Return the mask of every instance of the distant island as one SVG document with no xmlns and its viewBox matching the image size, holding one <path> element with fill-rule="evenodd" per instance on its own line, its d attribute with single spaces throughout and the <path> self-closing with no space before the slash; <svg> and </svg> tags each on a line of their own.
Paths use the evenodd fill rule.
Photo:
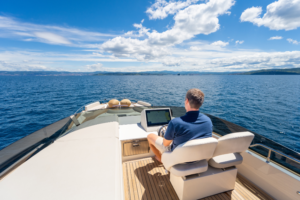
<svg viewBox="0 0 300 200">
<path fill-rule="evenodd" d="M 300 75 L 300 68 L 290 68 L 286 69 L 268 69 L 252 71 L 244 72 L 211 72 L 189 71 L 158 71 L 136 72 L 109 72 L 105 71 L 91 72 L 76 72 L 56 71 L 0 71 L 0 76 L 106 76 L 110 75 L 119 76 L 129 75 L 133 76 L 150 75 L 177 75 L 175 76 L 182 75 Z"/>
<path fill-rule="evenodd" d="M 269 69 L 253 71 L 246 72 L 240 73 L 236 73 L 236 75 L 300 75 L 300 68 L 290 68 L 288 69 Z"/>
</svg>

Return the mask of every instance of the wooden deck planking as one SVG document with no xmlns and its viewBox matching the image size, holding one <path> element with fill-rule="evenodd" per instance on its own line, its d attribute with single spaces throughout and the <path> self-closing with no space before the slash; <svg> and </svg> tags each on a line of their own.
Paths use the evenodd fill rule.
<svg viewBox="0 0 300 200">
<path fill-rule="evenodd" d="M 124 189 L 125 200 L 150 200 L 154 199 L 171 200 L 177 200 L 178 197 L 170 181 L 170 176 L 166 173 L 164 168 L 162 164 L 152 158 L 147 158 L 138 160 L 125 162 L 123 163 Z M 238 175 L 235 186 L 234 190 L 214 195 L 209 197 L 203 198 L 203 200 L 270 200 L 273 199 L 264 192 L 252 184 L 246 179 L 240 175 Z"/>
<path fill-rule="evenodd" d="M 133 146 L 133 142 L 126 142 L 122 145 L 123 147 L 123 152 L 124 150 L 123 154 L 127 156 L 131 155 L 135 155 L 147 153 L 149 152 L 149 145 L 147 140 L 141 140 L 137 143 L 140 145 L 136 146 Z"/>
</svg>

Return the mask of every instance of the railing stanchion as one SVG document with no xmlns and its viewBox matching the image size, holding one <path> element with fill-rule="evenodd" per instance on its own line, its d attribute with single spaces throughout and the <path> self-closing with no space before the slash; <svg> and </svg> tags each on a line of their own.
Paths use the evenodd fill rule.
<svg viewBox="0 0 300 200">
<path fill-rule="evenodd" d="M 270 162 L 271 152 L 272 152 L 270 148 L 269 150 L 267 160 L 267 162 Z"/>
</svg>

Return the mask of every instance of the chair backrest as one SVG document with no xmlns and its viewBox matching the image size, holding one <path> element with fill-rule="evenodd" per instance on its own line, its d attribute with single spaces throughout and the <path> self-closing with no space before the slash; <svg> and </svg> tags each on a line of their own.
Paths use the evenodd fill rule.
<svg viewBox="0 0 300 200">
<path fill-rule="evenodd" d="M 197 139 L 191 140 L 185 143 L 179 145 L 172 151 L 174 152 L 164 152 L 162 155 L 162 162 L 167 170 L 170 170 L 171 167 L 177 164 L 202 160 L 211 158 L 213 155 L 218 142 L 215 138 L 209 137 L 211 138 Z"/>
<path fill-rule="evenodd" d="M 214 157 L 221 155 L 232 153 L 239 153 L 244 151 L 248 149 L 255 135 L 249 132 L 239 132 L 237 133 L 232 133 L 224 136 L 218 139 L 218 144 L 214 153 L 213 156 Z"/>
</svg>

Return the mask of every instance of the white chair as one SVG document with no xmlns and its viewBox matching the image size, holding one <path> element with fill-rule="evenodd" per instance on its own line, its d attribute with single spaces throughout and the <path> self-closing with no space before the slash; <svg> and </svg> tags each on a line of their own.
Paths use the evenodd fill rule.
<svg viewBox="0 0 300 200">
<path fill-rule="evenodd" d="M 219 138 L 218 140 L 218 144 L 213 156 L 214 157 L 209 160 L 209 165 L 215 168 L 227 168 L 233 166 L 235 166 L 242 163 L 243 159 L 243 158 L 240 153 L 247 150 L 249 147 L 255 135 L 249 132 L 239 132 L 237 133 L 232 133 Z"/>
<path fill-rule="evenodd" d="M 167 170 L 170 172 L 170 180 L 177 194 L 180 199 L 198 199 L 193 197 L 199 196 L 196 188 L 191 195 L 190 189 L 194 190 L 190 186 L 191 180 L 186 178 L 188 176 L 205 172 L 208 168 L 208 164 L 207 160 L 212 157 L 218 142 L 215 138 L 206 138 L 204 139 L 199 139 L 191 140 L 185 143 L 178 146 L 171 152 L 166 152 L 162 154 L 162 162 Z M 193 163 L 186 163 L 191 162 Z"/>
<path fill-rule="evenodd" d="M 198 199 L 213 195 L 234 189 L 237 173 L 236 165 L 241 164 L 243 159 L 240 153 L 248 149 L 249 146 L 254 137 L 253 133 L 247 132 L 242 132 L 238 133 L 233 133 L 222 137 L 218 140 L 211 138 L 192 140 L 176 147 L 173 152 L 166 152 L 162 154 L 162 161 L 165 167 L 170 173 L 170 180 L 180 200 L 193 199 Z M 194 162 L 192 163 L 185 163 L 187 162 Z"/>
</svg>

